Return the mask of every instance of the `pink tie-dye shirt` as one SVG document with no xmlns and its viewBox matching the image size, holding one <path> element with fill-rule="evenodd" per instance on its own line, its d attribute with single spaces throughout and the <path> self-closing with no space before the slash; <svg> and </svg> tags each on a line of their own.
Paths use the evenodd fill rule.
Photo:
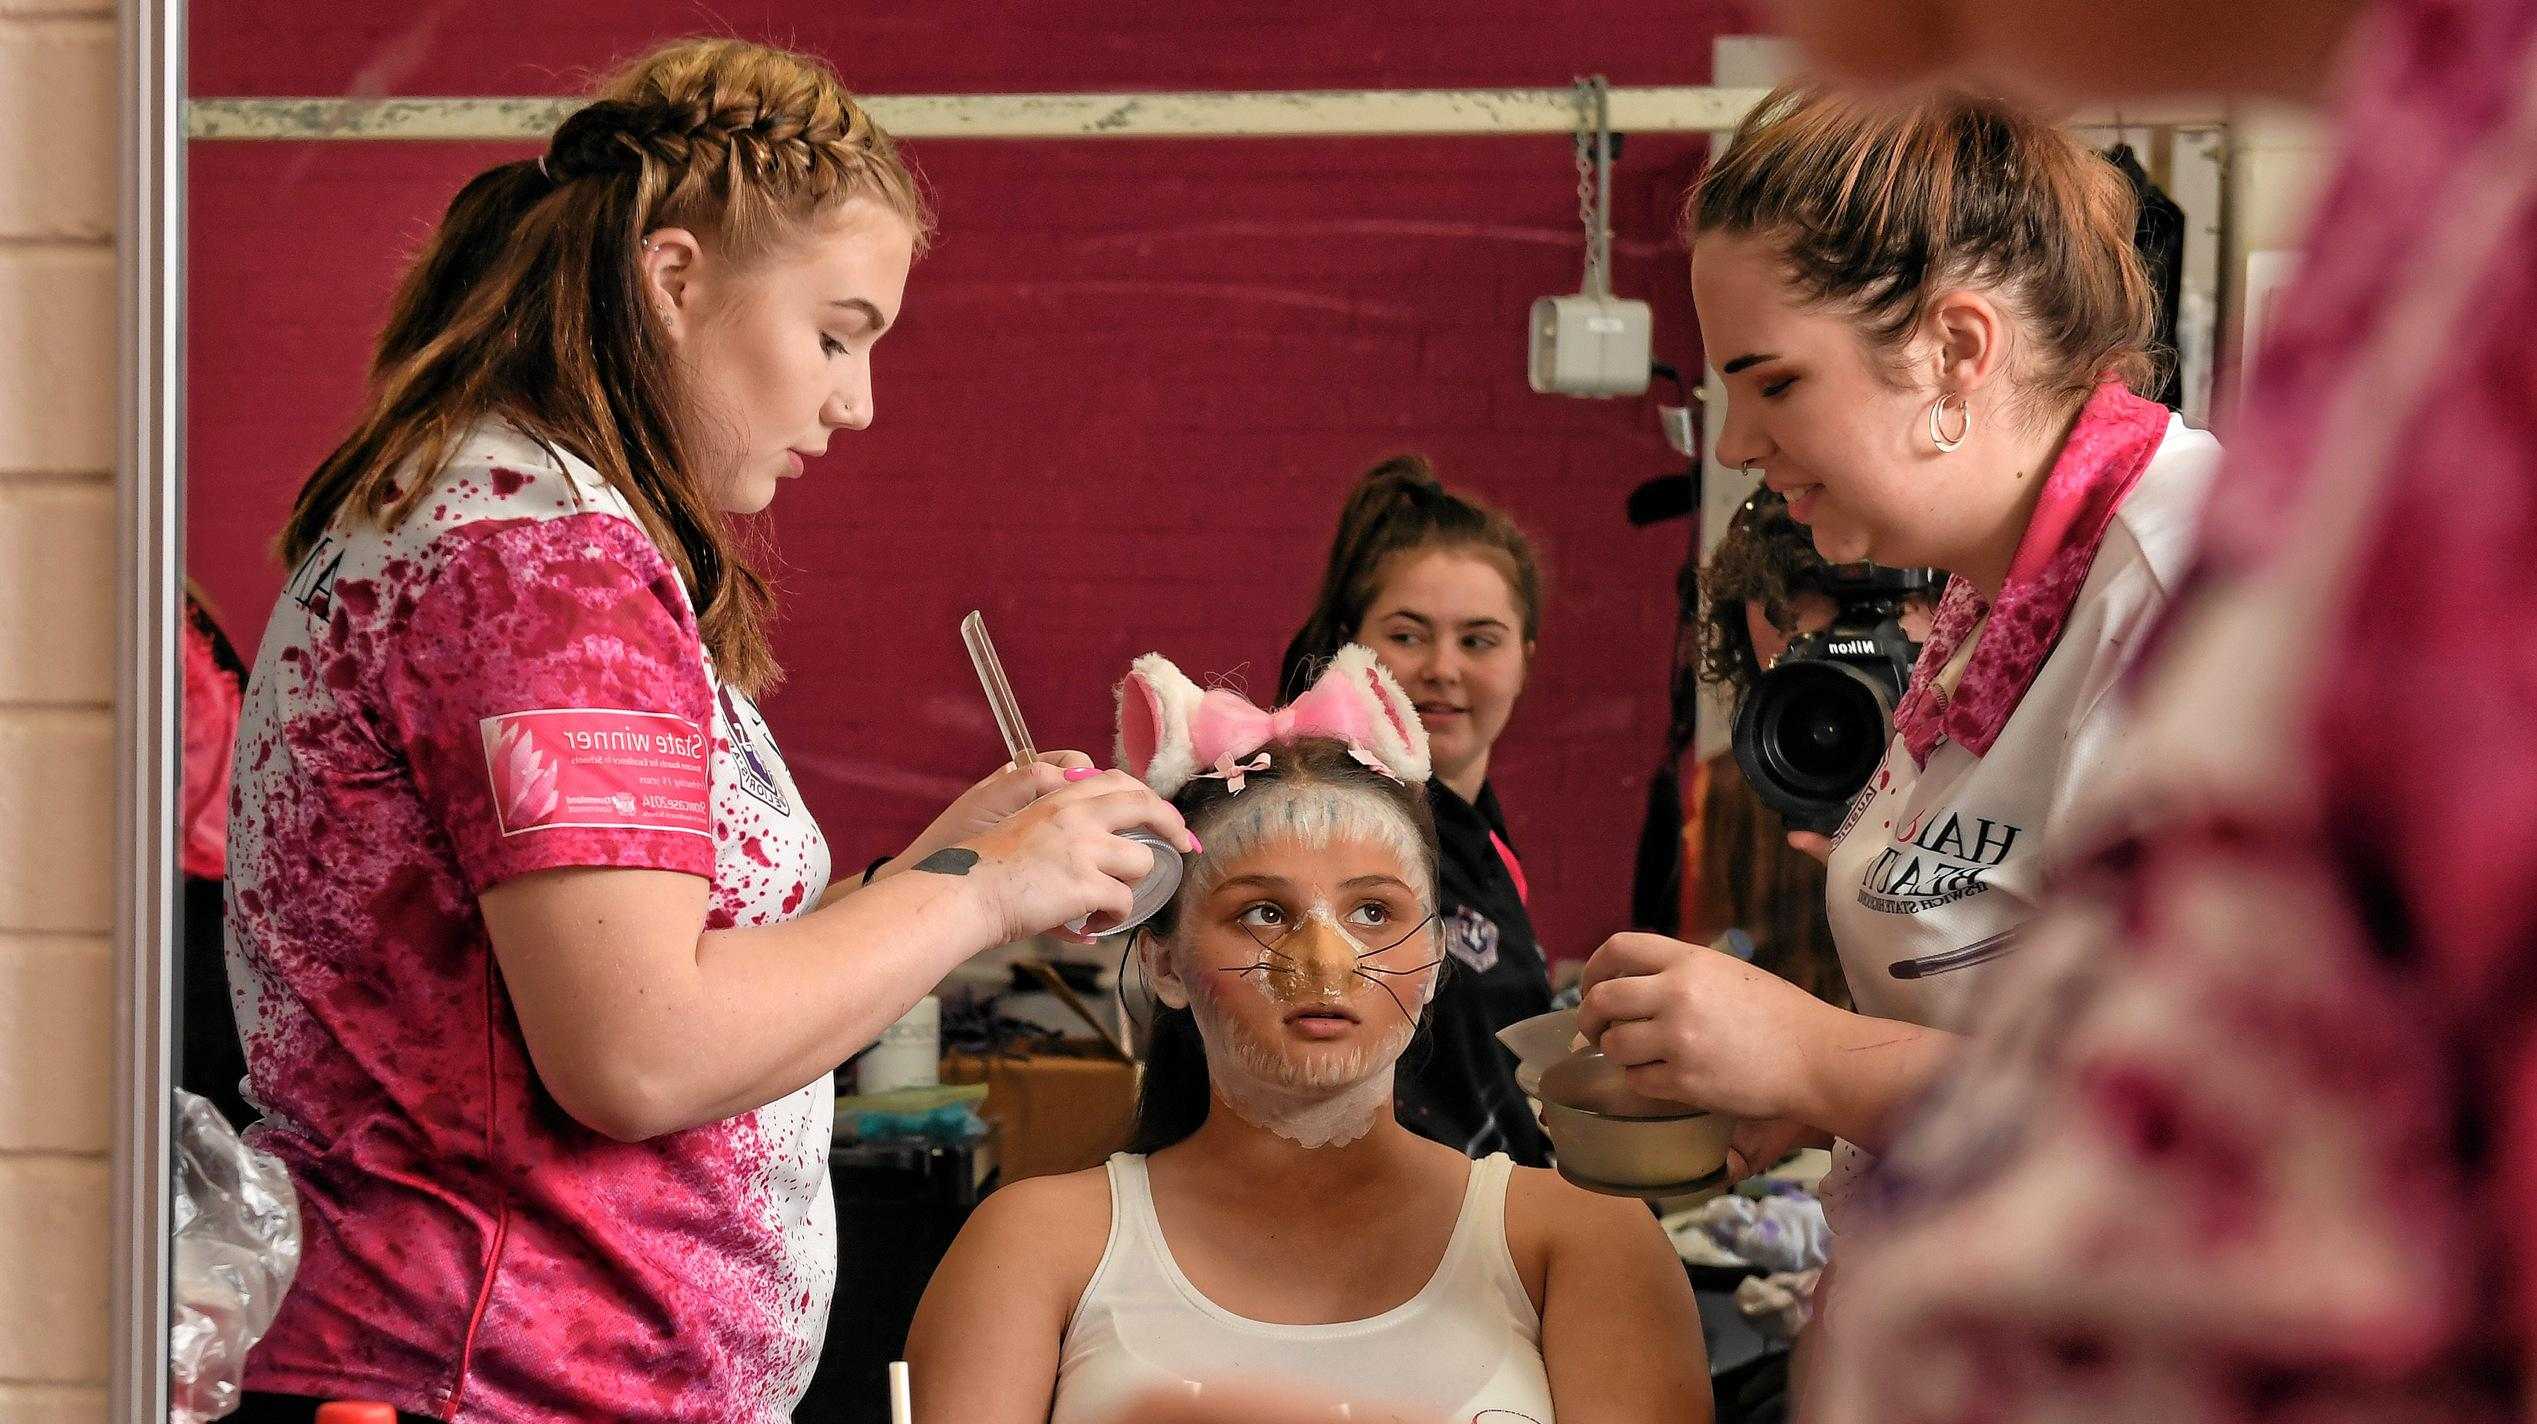
<svg viewBox="0 0 2537 1424">
<path fill-rule="evenodd" d="M 409 1411 L 465 1420 L 786 1420 L 813 1368 L 838 1264 L 826 1163 L 834 1091 L 825 1077 L 753 1113 L 639 1143 L 617 1143 L 571 1119 L 539 1085 L 476 904 L 483 890 L 516 876 L 555 867 L 642 867 L 708 878 L 713 927 L 770 924 L 813 905 L 828 879 L 828 853 L 753 705 L 716 682 L 680 578 L 616 494 L 586 465 L 493 424 L 468 439 L 402 525 L 386 532 L 343 519 L 296 570 L 265 631 L 240 726 L 230 835 L 229 964 L 255 1099 L 266 1114 L 251 1139 L 286 1163 L 298 1190 L 306 1246 L 297 1281 L 249 1366 L 250 1389 L 378 1399 Z"/>
<path fill-rule="evenodd" d="M 1881 1222 L 1846 1239 L 1805 1417 L 1833 1424 L 2464 1422 L 2530 1418 L 2537 1346 L 2537 0 L 2392 0 L 2353 45 L 2344 155 L 2212 500 L 2199 564 L 2142 663 L 2130 758 L 2099 790 L 2094 854 L 2065 881 L 1957 1071 L 1885 1160 Z"/>
</svg>

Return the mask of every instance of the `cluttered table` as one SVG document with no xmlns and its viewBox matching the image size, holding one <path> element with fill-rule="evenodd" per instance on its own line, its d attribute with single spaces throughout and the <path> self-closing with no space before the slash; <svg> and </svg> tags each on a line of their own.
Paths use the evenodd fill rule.
<svg viewBox="0 0 2537 1424">
<path fill-rule="evenodd" d="M 836 1197 L 841 1271 L 818 1372 L 795 1417 L 807 1424 L 880 1424 L 887 1419 L 886 1366 L 899 1357 L 924 1286 L 981 1196 L 1001 1183 L 1095 1167 L 1126 1142 L 1139 1078 L 1114 987 L 1115 967 L 1073 946 L 1024 944 L 975 960 L 845 1070 L 855 1090 L 840 1089 L 830 1167 Z"/>
</svg>

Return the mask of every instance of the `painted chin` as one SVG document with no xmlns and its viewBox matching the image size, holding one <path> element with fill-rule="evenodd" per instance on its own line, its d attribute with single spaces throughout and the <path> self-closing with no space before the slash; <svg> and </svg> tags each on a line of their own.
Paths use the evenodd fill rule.
<svg viewBox="0 0 2537 1424">
<path fill-rule="evenodd" d="M 1197 1005 L 1199 1028 L 1212 1053 L 1231 1053 L 1246 1078 L 1310 1098 L 1348 1088 L 1391 1065 L 1406 1047 L 1415 1029 L 1392 1004 L 1352 1000 L 1338 1013 L 1315 1013 L 1312 1005 L 1290 1009 L 1264 1021 L 1255 1009 L 1246 1014 L 1217 999 Z"/>
<path fill-rule="evenodd" d="M 1306 1037 L 1307 1030 L 1286 1028 L 1273 1043 L 1259 1045 L 1267 1079 L 1291 1091 L 1312 1095 L 1335 1092 L 1354 1086 L 1392 1066 L 1406 1045 L 1409 1034 L 1375 1025 L 1350 1024 L 1326 1039 Z"/>
</svg>

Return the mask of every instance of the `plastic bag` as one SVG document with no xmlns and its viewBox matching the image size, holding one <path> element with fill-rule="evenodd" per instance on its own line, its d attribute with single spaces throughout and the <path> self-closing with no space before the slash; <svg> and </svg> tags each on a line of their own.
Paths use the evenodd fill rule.
<svg viewBox="0 0 2537 1424">
<path fill-rule="evenodd" d="M 1697 1265 L 1756 1268 L 1768 1272 L 1795 1272 L 1821 1267 L 1829 1257 L 1830 1235 L 1821 1203 L 1809 1194 L 1784 1188 L 1755 1198 L 1738 1193 L 1722 1196 L 1665 1218 L 1663 1224 L 1683 1259 Z"/>
<path fill-rule="evenodd" d="M 1734 1302 L 1761 1335 L 1778 1340 L 1794 1341 L 1807 1325 L 1812 1315 L 1813 1299 L 1821 1273 L 1820 1267 L 1797 1272 L 1777 1273 L 1766 1276 L 1747 1278 L 1738 1284 Z"/>
<path fill-rule="evenodd" d="M 174 1149 L 176 1172 L 171 1288 L 170 1393 L 172 1424 L 195 1424 L 223 1417 L 238 1408 L 247 1353 L 269 1327 L 296 1272 L 302 1245 L 296 1195 L 280 1161 L 248 1146 L 213 1105 L 195 1094 L 177 1089 Z"/>
</svg>

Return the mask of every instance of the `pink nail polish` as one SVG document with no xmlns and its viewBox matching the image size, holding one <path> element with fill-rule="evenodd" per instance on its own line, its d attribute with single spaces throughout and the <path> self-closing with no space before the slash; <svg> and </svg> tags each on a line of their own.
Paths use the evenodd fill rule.
<svg viewBox="0 0 2537 1424">
<path fill-rule="evenodd" d="M 1203 854 L 1203 846 L 1195 835 L 1191 834 L 1189 839 L 1192 854 Z"/>
<path fill-rule="evenodd" d="M 1097 768 L 1086 767 L 1068 768 L 1063 774 L 1063 779 L 1069 783 L 1076 783 L 1093 778 L 1101 774 Z"/>
</svg>

